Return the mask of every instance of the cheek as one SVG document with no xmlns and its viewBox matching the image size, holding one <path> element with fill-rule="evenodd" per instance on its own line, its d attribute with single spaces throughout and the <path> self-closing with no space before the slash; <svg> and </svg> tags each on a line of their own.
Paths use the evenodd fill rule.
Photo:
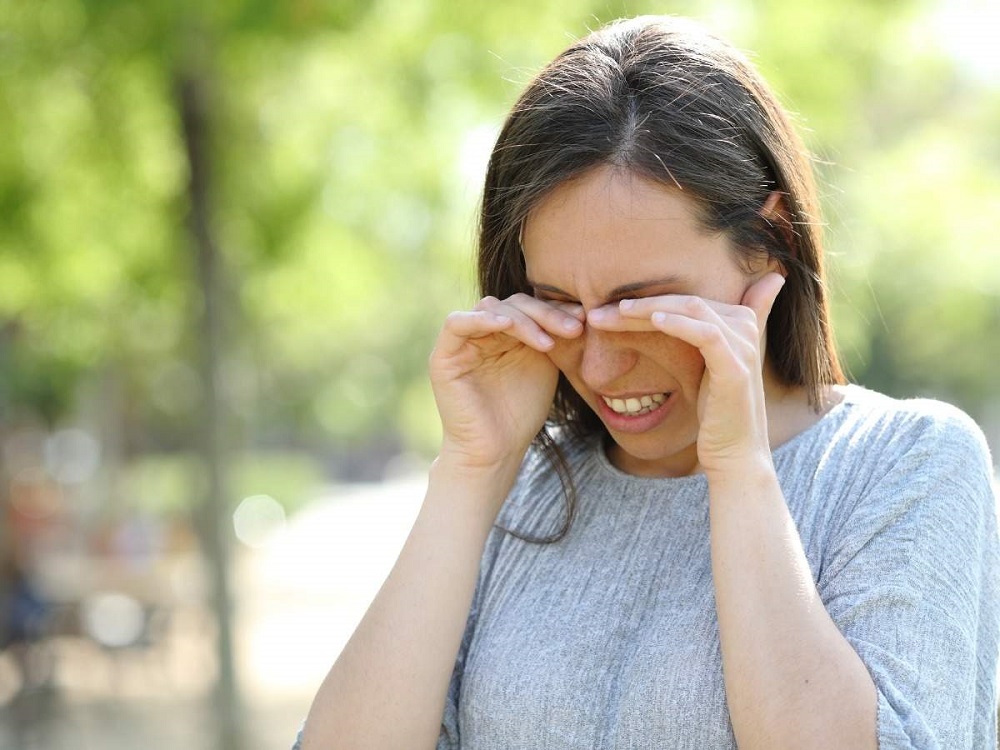
<svg viewBox="0 0 1000 750">
<path fill-rule="evenodd" d="M 638 373 L 647 368 L 665 371 L 685 390 L 698 390 L 705 368 L 704 359 L 697 348 L 677 339 L 653 332 L 622 334 L 622 347 L 638 354 L 635 364 Z M 556 339 L 555 345 L 548 353 L 549 358 L 562 373 L 572 382 L 576 380 L 583 356 L 585 337 L 573 339 Z"/>
<path fill-rule="evenodd" d="M 642 341 L 637 343 L 637 348 L 648 362 L 665 371 L 676 380 L 683 390 L 698 390 L 705 368 L 705 361 L 698 348 L 676 338 L 654 333 L 636 335 L 642 337 Z"/>
</svg>

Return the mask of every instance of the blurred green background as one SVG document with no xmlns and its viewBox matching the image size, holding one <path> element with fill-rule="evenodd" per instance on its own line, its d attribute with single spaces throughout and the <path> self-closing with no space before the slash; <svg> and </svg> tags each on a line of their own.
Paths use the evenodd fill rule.
<svg viewBox="0 0 1000 750">
<path fill-rule="evenodd" d="M 107 559 L 193 555 L 207 583 L 189 598 L 204 602 L 217 669 L 212 675 L 222 729 L 207 747 L 251 747 L 224 724 L 227 711 L 238 711 L 239 650 L 233 655 L 226 601 L 239 601 L 240 587 L 231 588 L 233 560 L 260 548 L 267 533 L 346 483 L 392 479 L 419 470 L 434 455 L 439 427 L 424 369 L 432 341 L 447 311 L 473 303 L 472 251 L 478 193 L 490 147 L 506 110 L 535 70 L 586 30 L 626 14 L 671 13 L 698 17 L 748 51 L 799 120 L 820 176 L 838 341 L 853 380 L 897 396 L 933 395 L 956 403 L 980 421 L 996 454 L 1000 447 L 1000 253 L 997 228 L 1000 211 L 1000 8 L 987 0 L 706 0 L 640 1 L 253 0 L 0 0 L 0 499 L 4 504 L 1 556 L 65 610 L 51 632 L 93 636 L 70 609 L 94 594 L 128 587 L 99 576 L 60 595 L 45 562 Z M 0 719 L 13 726 L 25 716 L 14 711 L 30 683 L 23 666 L 5 694 L 0 668 Z M 139 585 L 130 594 L 149 613 L 153 596 Z M 311 682 L 288 710 L 305 712 Z M 215 737 L 216 721 L 207 719 L 202 736 Z"/>
</svg>

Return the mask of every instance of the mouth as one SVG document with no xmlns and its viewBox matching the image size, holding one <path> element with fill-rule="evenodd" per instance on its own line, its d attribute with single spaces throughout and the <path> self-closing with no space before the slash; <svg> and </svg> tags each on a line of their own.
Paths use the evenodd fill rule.
<svg viewBox="0 0 1000 750">
<path fill-rule="evenodd" d="M 663 392 L 625 398 L 613 398 L 601 395 L 601 398 L 608 407 L 617 414 L 626 417 L 634 417 L 644 415 L 657 410 L 665 403 L 672 392 Z"/>
</svg>

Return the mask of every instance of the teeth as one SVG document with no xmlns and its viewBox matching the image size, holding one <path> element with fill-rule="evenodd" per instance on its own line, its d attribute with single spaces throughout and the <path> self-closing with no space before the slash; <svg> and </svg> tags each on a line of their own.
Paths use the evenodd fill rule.
<svg viewBox="0 0 1000 750">
<path fill-rule="evenodd" d="M 660 393 L 641 396 L 640 398 L 632 397 L 626 399 L 602 397 L 607 405 L 617 413 L 629 416 L 636 416 L 650 412 L 654 410 L 664 403 L 668 394 L 664 393 Z"/>
</svg>

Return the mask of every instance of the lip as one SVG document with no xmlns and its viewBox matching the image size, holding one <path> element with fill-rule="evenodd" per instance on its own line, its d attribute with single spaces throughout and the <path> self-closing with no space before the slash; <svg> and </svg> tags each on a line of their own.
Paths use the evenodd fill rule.
<svg viewBox="0 0 1000 750">
<path fill-rule="evenodd" d="M 677 398 L 677 391 L 673 390 L 660 407 L 653 411 L 637 416 L 628 416 L 620 414 L 609 407 L 601 396 L 597 396 L 598 415 L 609 429 L 616 432 L 633 434 L 646 432 L 659 426 L 669 415 Z M 630 396 L 608 396 L 612 398 L 627 398 Z M 639 395 L 649 395 L 648 392 Z"/>
</svg>

